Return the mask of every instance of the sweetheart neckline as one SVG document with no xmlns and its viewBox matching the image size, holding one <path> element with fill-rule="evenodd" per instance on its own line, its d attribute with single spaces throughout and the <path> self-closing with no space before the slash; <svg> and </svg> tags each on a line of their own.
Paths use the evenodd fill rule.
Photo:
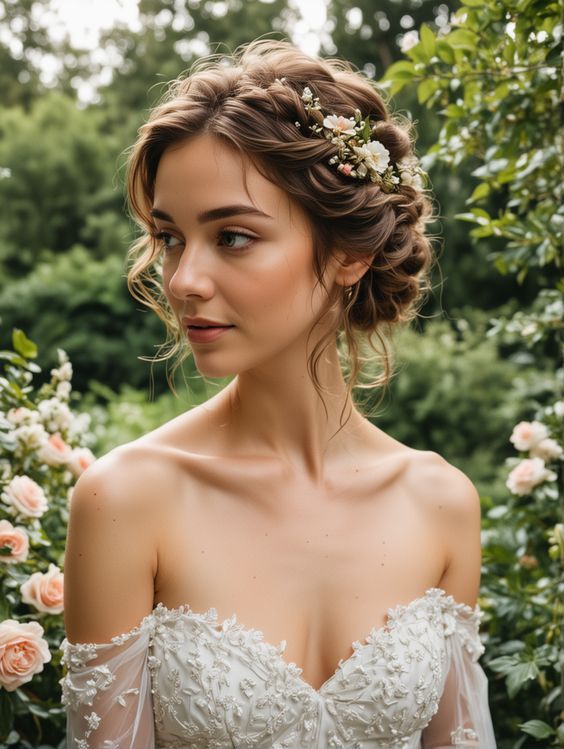
<svg viewBox="0 0 564 749">
<path fill-rule="evenodd" d="M 352 641 L 353 654 L 339 660 L 332 674 L 317 688 L 302 677 L 303 669 L 294 662 L 288 661 L 282 657 L 286 644 L 284 639 L 275 645 L 267 641 L 262 630 L 252 627 L 247 627 L 237 620 L 236 612 L 219 622 L 216 607 L 210 607 L 204 612 L 193 611 L 187 603 L 172 608 L 159 601 L 153 609 L 132 632 L 139 630 L 146 621 L 156 617 L 159 613 L 185 615 L 209 624 L 212 631 L 218 634 L 224 632 L 227 626 L 233 625 L 256 639 L 257 643 L 270 650 L 287 670 L 295 669 L 294 674 L 299 681 L 312 692 L 319 696 L 339 674 L 344 665 L 351 661 L 360 650 L 364 649 L 373 642 L 373 638 L 378 638 L 391 631 L 389 627 L 408 612 L 429 599 L 441 600 L 456 612 L 470 619 L 474 617 L 480 618 L 481 612 L 478 602 L 474 607 L 457 601 L 441 587 L 430 587 L 424 593 L 405 604 L 397 604 L 386 609 L 386 622 L 379 627 L 375 626 L 361 639 Z"/>
<path fill-rule="evenodd" d="M 346 658 L 341 658 L 332 674 L 317 689 L 301 676 L 303 669 L 295 663 L 286 661 L 281 654 L 284 649 L 286 641 L 282 639 L 277 647 L 264 639 L 264 633 L 259 628 L 249 628 L 238 622 L 236 613 L 219 622 L 216 607 L 210 607 L 204 612 L 193 611 L 190 605 L 185 603 L 175 607 L 168 607 L 162 602 L 158 602 L 149 614 L 143 617 L 139 624 L 124 633 L 113 636 L 107 643 L 72 643 L 65 637 L 60 646 L 64 653 L 69 649 L 76 649 L 78 653 L 83 651 L 89 653 L 99 648 L 110 647 L 123 644 L 132 637 L 149 628 L 153 620 L 164 621 L 171 616 L 175 617 L 186 616 L 209 624 L 212 631 L 219 635 L 232 625 L 254 638 L 256 643 L 269 651 L 276 657 L 286 670 L 290 671 L 308 689 L 319 697 L 337 676 L 346 663 L 350 662 L 358 652 L 373 642 L 373 638 L 380 638 L 406 614 L 429 599 L 436 602 L 441 602 L 445 608 L 449 607 L 457 615 L 478 626 L 482 613 L 478 602 L 473 608 L 468 604 L 458 602 L 441 587 L 430 587 L 424 593 L 405 604 L 397 604 L 386 609 L 386 621 L 384 625 L 372 628 L 362 641 L 356 639 L 351 645 L 354 652 Z"/>
</svg>

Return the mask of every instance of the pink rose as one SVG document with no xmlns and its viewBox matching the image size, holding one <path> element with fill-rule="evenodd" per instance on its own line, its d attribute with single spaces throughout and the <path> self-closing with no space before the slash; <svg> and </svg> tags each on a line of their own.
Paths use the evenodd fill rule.
<svg viewBox="0 0 564 749">
<path fill-rule="evenodd" d="M 47 499 L 41 487 L 29 477 L 25 476 L 15 476 L 10 482 L 0 496 L 4 502 L 9 505 L 18 513 L 27 517 L 41 517 L 48 508 Z"/>
<path fill-rule="evenodd" d="M 9 547 L 10 554 L 0 553 L 0 561 L 6 563 L 18 563 L 26 560 L 29 552 L 29 537 L 23 527 L 15 527 L 6 519 L 0 521 L 0 548 Z"/>
<path fill-rule="evenodd" d="M 63 590 L 64 582 L 64 576 L 60 569 L 55 565 L 51 563 L 47 573 L 35 572 L 20 587 L 23 602 L 32 605 L 39 611 L 47 613 L 56 614 L 62 613 L 64 606 Z"/>
<path fill-rule="evenodd" d="M 58 433 L 50 436 L 46 442 L 38 452 L 39 459 L 51 466 L 66 465 L 72 453 L 72 449 L 61 437 Z"/>
<path fill-rule="evenodd" d="M 67 465 L 76 478 L 80 475 L 97 459 L 89 448 L 75 448 L 72 452 Z"/>
<path fill-rule="evenodd" d="M 536 421 L 531 422 L 523 421 L 514 427 L 510 440 L 518 451 L 529 451 L 534 445 L 548 437 L 549 432 L 547 428 L 542 422 Z"/>
<path fill-rule="evenodd" d="M 52 659 L 47 642 L 42 637 L 44 631 L 42 626 L 37 622 L 23 623 L 10 619 L 0 622 L 0 686 L 9 691 L 13 691 L 23 684 L 30 681 L 36 673 L 43 671 L 44 665 Z"/>
<path fill-rule="evenodd" d="M 511 471 L 505 484 L 514 494 L 523 495 L 529 494 L 537 485 L 547 480 L 556 480 L 556 473 L 545 468 L 544 461 L 540 458 L 524 459 Z"/>
</svg>

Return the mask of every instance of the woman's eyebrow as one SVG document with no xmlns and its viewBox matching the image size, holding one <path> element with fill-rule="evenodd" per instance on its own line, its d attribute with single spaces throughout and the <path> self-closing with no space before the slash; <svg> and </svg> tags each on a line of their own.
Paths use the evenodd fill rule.
<svg viewBox="0 0 564 749">
<path fill-rule="evenodd" d="M 251 214 L 271 219 L 272 217 L 252 206 L 241 204 L 223 206 L 200 213 L 197 217 L 198 223 L 204 223 L 236 215 L 247 214 Z M 155 218 L 175 223 L 172 217 L 165 212 L 154 207 L 150 212 L 150 215 Z"/>
</svg>

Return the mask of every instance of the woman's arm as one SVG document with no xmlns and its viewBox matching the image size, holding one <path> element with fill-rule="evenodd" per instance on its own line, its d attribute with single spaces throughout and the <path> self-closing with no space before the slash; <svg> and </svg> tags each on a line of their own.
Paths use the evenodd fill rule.
<svg viewBox="0 0 564 749">
<path fill-rule="evenodd" d="M 149 672 L 147 666 L 149 634 L 147 626 L 137 627 L 151 611 L 153 602 L 153 582 L 156 565 L 153 510 L 154 506 L 147 488 L 154 484 L 155 468 L 129 448 L 118 448 L 89 467 L 79 478 L 72 495 L 65 558 L 65 625 L 67 638 L 62 646 L 67 672 L 61 683 L 67 711 L 67 730 L 69 746 L 79 739 L 93 749 L 104 745 L 139 749 L 155 745 Z"/>
<path fill-rule="evenodd" d="M 496 747 L 488 702 L 488 686 L 487 679 L 478 659 L 483 650 L 478 631 L 478 619 L 468 611 L 458 617 L 455 631 L 450 637 L 450 663 L 445 685 L 438 710 L 422 733 L 422 749 L 445 749 L 456 746 L 460 749 L 492 749 Z M 445 498 L 441 505 L 445 511 L 441 520 L 448 551 L 448 564 L 439 585 L 458 602 L 474 609 L 479 591 L 481 567 L 481 515 L 479 494 L 470 480 L 457 469 L 452 469 L 450 482 L 441 488 Z"/>
<path fill-rule="evenodd" d="M 92 464 L 79 478 L 74 488 L 71 501 L 65 556 L 65 630 L 70 642 L 105 642 L 114 635 L 128 631 L 152 610 L 153 603 L 153 582 L 156 569 L 156 549 L 152 514 L 155 503 L 148 500 L 148 487 L 155 482 L 147 475 L 151 470 L 131 448 L 118 448 Z"/>
</svg>

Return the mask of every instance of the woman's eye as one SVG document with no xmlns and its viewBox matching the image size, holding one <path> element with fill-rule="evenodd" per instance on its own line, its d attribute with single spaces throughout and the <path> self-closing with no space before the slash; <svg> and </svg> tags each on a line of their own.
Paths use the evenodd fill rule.
<svg viewBox="0 0 564 749">
<path fill-rule="evenodd" d="M 166 232 L 160 232 L 155 235 L 155 239 L 161 243 L 167 250 L 182 244 L 182 242 L 175 237 L 170 234 Z M 174 244 L 175 241 L 178 244 Z"/>
<path fill-rule="evenodd" d="M 223 230 L 218 236 L 223 239 L 226 246 L 231 249 L 241 249 L 251 243 L 254 238 L 250 235 L 237 231 Z"/>
</svg>

